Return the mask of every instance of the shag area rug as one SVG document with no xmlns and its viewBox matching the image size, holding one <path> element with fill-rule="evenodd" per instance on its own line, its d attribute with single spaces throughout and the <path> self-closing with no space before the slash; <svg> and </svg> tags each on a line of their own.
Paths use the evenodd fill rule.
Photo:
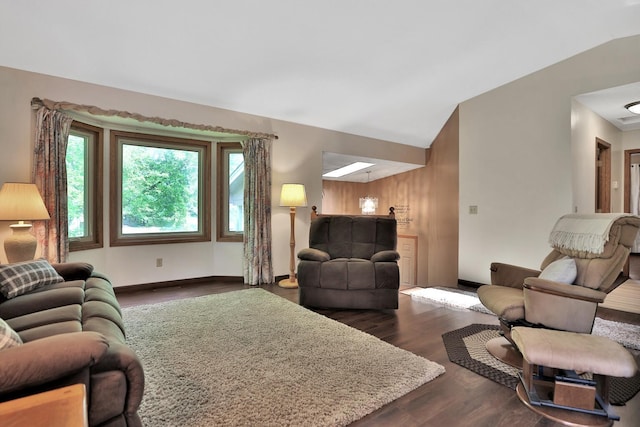
<svg viewBox="0 0 640 427">
<path fill-rule="evenodd" d="M 493 315 L 495 315 L 482 305 L 475 292 L 466 291 L 453 288 L 449 288 L 434 287 L 432 288 L 412 288 L 400 291 L 416 299 L 439 304 L 451 309 L 471 310 Z M 640 325 L 636 325 L 627 323 L 610 321 L 596 317 L 593 329 L 591 334 L 608 337 L 620 343 L 624 346 L 630 349 L 640 350 Z"/>
<path fill-rule="evenodd" d="M 128 342 L 143 362 L 146 378 L 145 393 L 139 413 L 145 426 L 343 426 L 357 420 L 444 373 L 443 366 L 304 308 L 262 289 L 257 288 L 123 309 Z"/>
<path fill-rule="evenodd" d="M 442 338 L 450 361 L 503 385 L 515 389 L 519 381 L 518 373 L 520 370 L 498 360 L 487 351 L 485 346 L 487 341 L 500 336 L 498 325 L 472 324 L 471 325 L 443 334 Z M 611 378 L 611 383 L 610 399 L 612 404 L 617 405 L 624 404 L 640 391 L 640 373 L 631 378 Z M 630 350 L 636 359 L 640 366 L 640 351 Z"/>
</svg>

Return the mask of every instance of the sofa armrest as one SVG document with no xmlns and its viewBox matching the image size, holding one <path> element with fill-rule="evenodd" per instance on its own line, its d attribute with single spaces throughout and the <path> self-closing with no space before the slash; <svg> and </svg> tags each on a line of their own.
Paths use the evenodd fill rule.
<svg viewBox="0 0 640 427">
<path fill-rule="evenodd" d="M 394 250 L 386 250 L 375 253 L 371 258 L 371 262 L 395 262 L 399 260 L 400 256 L 398 252 Z"/>
<path fill-rule="evenodd" d="M 81 280 L 85 280 L 90 277 L 94 269 L 93 265 L 88 263 L 80 262 L 70 262 L 68 263 L 55 263 L 51 264 L 53 268 L 57 271 L 59 275 L 63 277 L 65 281 Z"/>
<path fill-rule="evenodd" d="M 125 405 L 125 413 L 132 415 L 136 413 L 141 403 L 144 391 L 145 380 L 143 367 L 139 359 L 132 349 L 125 344 L 115 342 L 111 342 L 108 349 L 98 363 L 91 371 L 95 373 L 117 370 L 123 372 L 127 380 L 128 390 Z"/>
<path fill-rule="evenodd" d="M 330 255 L 326 252 L 318 249 L 312 248 L 305 248 L 298 252 L 298 258 L 302 260 L 316 261 L 323 262 L 330 260 Z"/>
<path fill-rule="evenodd" d="M 32 341 L 0 352 L 0 394 L 6 393 L 47 383 L 72 375 L 83 369 L 94 365 L 107 351 L 109 345 L 105 337 L 95 332 L 75 332 L 56 335 Z"/>
<path fill-rule="evenodd" d="M 495 262 L 492 263 L 490 268 L 491 272 L 491 284 L 517 288 L 522 288 L 526 278 L 539 276 L 540 270 L 531 269 L 509 264 Z"/>
<path fill-rule="evenodd" d="M 563 283 L 537 278 L 530 277 L 530 278 L 525 279 L 524 288 L 530 291 L 540 292 L 568 298 L 597 303 L 603 302 L 607 294 L 600 291 L 577 285 Z"/>
</svg>

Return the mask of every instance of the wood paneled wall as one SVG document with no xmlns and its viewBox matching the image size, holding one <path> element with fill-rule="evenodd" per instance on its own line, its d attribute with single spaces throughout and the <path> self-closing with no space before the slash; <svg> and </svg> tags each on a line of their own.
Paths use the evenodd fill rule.
<svg viewBox="0 0 640 427">
<path fill-rule="evenodd" d="M 427 179 L 429 183 L 428 206 L 428 223 L 429 227 L 428 240 L 428 286 L 441 286 L 456 287 L 458 282 L 459 216 L 459 111 L 457 107 L 431 146 L 431 155 L 427 169 Z"/>
<path fill-rule="evenodd" d="M 429 149 L 425 150 L 426 166 L 418 169 L 367 183 L 355 183 L 323 180 L 322 214 L 360 214 L 359 198 L 368 195 L 378 198 L 378 215 L 386 214 L 390 205 L 395 208 L 399 234 L 418 236 L 418 262 L 417 285 L 422 286 L 439 286 L 456 287 L 458 279 L 458 223 L 459 207 L 458 153 L 459 115 L 456 109 L 432 144 Z"/>
</svg>

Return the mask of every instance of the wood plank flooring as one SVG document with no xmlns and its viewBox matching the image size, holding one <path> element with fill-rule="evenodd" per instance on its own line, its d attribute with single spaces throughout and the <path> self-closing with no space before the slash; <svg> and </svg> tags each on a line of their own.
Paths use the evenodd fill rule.
<svg viewBox="0 0 640 427">
<path fill-rule="evenodd" d="M 356 422 L 351 426 L 482 426 L 540 426 L 557 426 L 562 425 L 547 420 L 532 412 L 520 402 L 514 391 L 476 374 L 449 361 L 441 337 L 443 333 L 474 323 L 497 324 L 497 317 L 476 312 L 446 309 L 438 305 L 414 301 L 408 295 L 400 294 L 398 310 L 379 311 L 359 310 L 315 310 L 321 314 L 368 333 L 394 345 L 441 364 L 445 367 L 446 373 Z M 243 289 L 248 287 L 239 283 L 211 283 L 117 293 L 120 304 L 125 307 Z M 640 393 L 624 406 L 614 408 L 622 419 L 613 425 L 617 427 L 640 426 Z M 640 315 L 604 309 L 598 312 L 604 318 L 640 324 Z M 297 289 L 284 289 L 274 285 L 266 285 L 264 289 L 294 302 L 298 302 Z"/>
</svg>

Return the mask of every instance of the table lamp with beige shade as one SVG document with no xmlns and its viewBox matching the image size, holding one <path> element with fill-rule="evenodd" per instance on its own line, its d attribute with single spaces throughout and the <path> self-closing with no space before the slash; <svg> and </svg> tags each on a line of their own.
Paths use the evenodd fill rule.
<svg viewBox="0 0 640 427">
<path fill-rule="evenodd" d="M 285 288 L 297 288 L 298 284 L 295 273 L 295 221 L 296 207 L 307 207 L 307 201 L 304 184 L 283 184 L 281 192 L 280 202 L 280 206 L 288 206 L 290 209 L 290 272 L 289 277 L 279 281 L 278 286 Z"/>
<path fill-rule="evenodd" d="M 37 246 L 37 241 L 35 237 L 30 231 L 32 224 L 23 221 L 49 220 L 50 217 L 36 184 L 5 182 L 0 190 L 0 221 L 15 220 L 19 222 L 9 226 L 14 232 L 4 240 L 4 247 L 8 262 L 12 263 L 34 259 Z"/>
</svg>

